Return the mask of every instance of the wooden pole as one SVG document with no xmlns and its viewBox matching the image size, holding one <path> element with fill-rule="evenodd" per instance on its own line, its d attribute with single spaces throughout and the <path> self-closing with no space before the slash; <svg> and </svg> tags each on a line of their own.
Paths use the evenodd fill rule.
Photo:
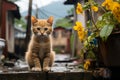
<svg viewBox="0 0 120 80">
<path fill-rule="evenodd" d="M 26 39 L 25 40 L 26 46 L 25 46 L 27 50 L 27 47 L 30 39 L 31 33 L 31 18 L 32 6 L 32 0 L 29 0 L 28 15 L 27 20 L 27 24 L 26 35 Z"/>
<path fill-rule="evenodd" d="M 2 21 L 1 23 L 2 19 L 2 0 L 0 0 L 0 27 L 1 29 Z"/>
<path fill-rule="evenodd" d="M 36 18 L 38 18 L 38 12 L 39 10 L 37 4 L 36 5 Z"/>
<path fill-rule="evenodd" d="M 77 41 L 77 32 L 76 31 L 72 32 L 74 33 L 74 39 L 73 44 L 72 53 L 71 57 L 75 57 L 76 53 L 76 49 Z M 74 20 L 74 25 L 77 20 L 77 15 L 75 11 L 76 7 L 76 3 L 74 6 L 74 15 L 75 19 Z"/>
</svg>

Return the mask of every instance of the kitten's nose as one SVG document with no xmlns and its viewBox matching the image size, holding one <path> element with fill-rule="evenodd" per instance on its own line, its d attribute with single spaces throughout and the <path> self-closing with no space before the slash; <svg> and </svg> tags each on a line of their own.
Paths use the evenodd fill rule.
<svg viewBox="0 0 120 80">
<path fill-rule="evenodd" d="M 41 35 L 43 35 L 44 31 L 42 29 L 41 31 Z"/>
<path fill-rule="evenodd" d="M 43 35 L 43 33 L 40 34 Z"/>
</svg>

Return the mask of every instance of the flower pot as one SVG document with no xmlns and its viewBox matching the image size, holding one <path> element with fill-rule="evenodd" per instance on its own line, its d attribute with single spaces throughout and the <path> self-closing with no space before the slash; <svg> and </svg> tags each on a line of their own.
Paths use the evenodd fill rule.
<svg viewBox="0 0 120 80">
<path fill-rule="evenodd" d="M 112 34 L 108 37 L 107 41 L 102 41 L 102 40 L 100 37 L 98 40 L 98 44 L 99 56 L 101 60 L 104 64 L 105 66 L 109 67 L 113 67 L 120 66 L 120 61 L 119 63 L 120 59 L 120 33 L 114 33 L 116 34 Z"/>
</svg>

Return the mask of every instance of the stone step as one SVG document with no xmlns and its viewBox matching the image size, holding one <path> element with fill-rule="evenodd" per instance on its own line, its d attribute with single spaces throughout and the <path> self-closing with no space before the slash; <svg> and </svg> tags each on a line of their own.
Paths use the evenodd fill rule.
<svg viewBox="0 0 120 80">
<path fill-rule="evenodd" d="M 92 80 L 93 76 L 92 76 L 91 72 L 36 72 L 24 71 L 22 72 L 1 72 L 0 75 L 0 80 Z"/>
</svg>

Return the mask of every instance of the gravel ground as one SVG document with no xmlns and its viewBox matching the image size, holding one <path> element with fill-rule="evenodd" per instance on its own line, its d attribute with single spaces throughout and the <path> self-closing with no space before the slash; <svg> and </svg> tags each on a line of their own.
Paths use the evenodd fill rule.
<svg viewBox="0 0 120 80">
<path fill-rule="evenodd" d="M 84 70 L 83 69 L 78 67 L 78 64 L 74 61 L 70 60 L 70 55 L 68 55 L 58 54 L 57 56 L 56 54 L 55 62 L 52 68 L 51 69 L 52 72 L 83 72 Z M 24 60 L 18 60 L 14 62 L 12 61 L 6 61 L 6 62 L 3 66 L 1 63 L 0 68 L 0 72 L 11 72 L 12 70 L 12 72 L 16 71 L 17 72 L 24 71 L 28 71 L 28 66 Z"/>
</svg>

